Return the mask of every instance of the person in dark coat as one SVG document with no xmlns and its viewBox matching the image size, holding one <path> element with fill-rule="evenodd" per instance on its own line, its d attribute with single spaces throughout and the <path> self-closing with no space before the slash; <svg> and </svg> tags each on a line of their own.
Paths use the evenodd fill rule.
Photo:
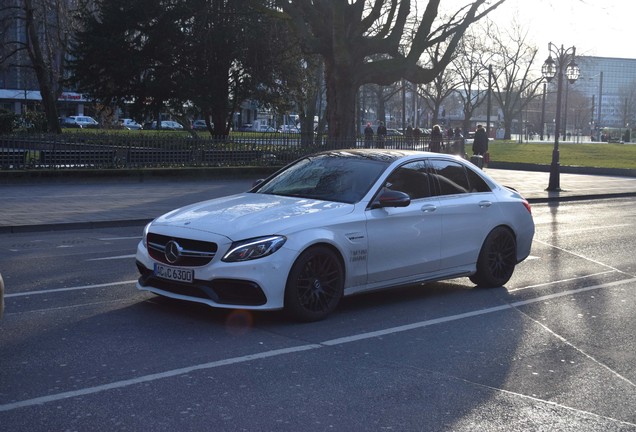
<svg viewBox="0 0 636 432">
<path fill-rule="evenodd" d="M 465 150 L 464 149 L 464 138 L 459 127 L 456 127 L 454 131 L 453 140 L 453 148 L 452 152 L 457 155 L 464 157 Z"/>
<path fill-rule="evenodd" d="M 439 125 L 434 125 L 432 129 L 430 138 L 429 151 L 434 152 L 440 153 L 443 140 L 444 137 Z"/>
<path fill-rule="evenodd" d="M 413 129 L 411 125 L 408 125 L 405 131 L 405 135 L 406 143 L 408 147 L 412 148 L 413 144 Z"/>
<path fill-rule="evenodd" d="M 364 130 L 364 147 L 367 148 L 371 148 L 373 142 L 374 132 L 372 128 L 371 123 L 367 123 L 367 124 Z"/>
<path fill-rule="evenodd" d="M 420 140 L 422 133 L 421 129 L 420 128 L 416 126 L 413 131 L 414 144 L 416 147 L 419 146 Z"/>
<path fill-rule="evenodd" d="M 384 144 L 386 139 L 387 131 L 387 129 L 383 122 L 380 122 L 377 128 L 376 135 L 377 133 L 378 147 L 380 148 L 384 148 Z"/>
<path fill-rule="evenodd" d="M 474 154 L 483 156 L 487 153 L 488 149 L 488 137 L 486 132 L 482 125 L 478 125 L 475 134 L 472 149 Z"/>
</svg>

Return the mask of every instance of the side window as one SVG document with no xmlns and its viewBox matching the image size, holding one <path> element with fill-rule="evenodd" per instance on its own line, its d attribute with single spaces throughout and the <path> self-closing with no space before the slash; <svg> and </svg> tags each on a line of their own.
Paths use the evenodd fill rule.
<svg viewBox="0 0 636 432">
<path fill-rule="evenodd" d="M 390 189 L 406 193 L 410 196 L 411 200 L 433 196 L 430 183 L 430 176 L 424 161 L 416 161 L 404 165 L 398 168 L 388 177 L 386 186 Z"/>
<path fill-rule="evenodd" d="M 465 168 L 460 164 L 456 162 L 437 159 L 433 159 L 429 161 L 431 165 L 433 175 L 436 179 L 439 187 L 439 195 L 451 195 L 462 194 L 471 192 L 470 184 L 468 178 Z"/>
<path fill-rule="evenodd" d="M 480 176 L 474 171 L 468 168 L 466 170 L 468 177 L 470 185 L 470 192 L 490 192 L 491 189 L 484 179 Z"/>
</svg>

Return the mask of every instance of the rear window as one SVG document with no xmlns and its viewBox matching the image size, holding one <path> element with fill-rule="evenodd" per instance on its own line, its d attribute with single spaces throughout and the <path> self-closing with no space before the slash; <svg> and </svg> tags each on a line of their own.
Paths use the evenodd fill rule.
<svg viewBox="0 0 636 432">
<path fill-rule="evenodd" d="M 443 160 L 430 160 L 432 175 L 437 179 L 438 195 L 452 195 L 468 193 L 490 192 L 491 188 L 481 176 L 471 169 L 458 162 Z"/>
</svg>

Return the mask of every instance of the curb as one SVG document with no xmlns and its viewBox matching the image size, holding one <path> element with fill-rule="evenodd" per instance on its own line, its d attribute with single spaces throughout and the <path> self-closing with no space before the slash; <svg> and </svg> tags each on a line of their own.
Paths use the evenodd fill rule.
<svg viewBox="0 0 636 432">
<path fill-rule="evenodd" d="M 276 166 L 264 166 L 260 167 L 246 166 L 244 167 L 163 168 L 129 169 L 86 169 L 30 170 L 0 171 L 0 185 L 5 184 L 32 182 L 48 182 L 52 181 L 67 182 L 77 182 L 77 180 L 111 180 L 115 181 L 130 180 L 141 182 L 159 179 L 181 179 L 185 178 L 194 179 L 235 179 L 259 177 L 267 177 L 282 167 Z"/>
<path fill-rule="evenodd" d="M 21 225 L 11 226 L 0 226 L 0 234 L 7 234 L 28 233 L 39 232 L 64 231 L 86 229 L 109 228 L 115 228 L 137 226 L 144 226 L 154 219 L 132 219 L 130 220 L 96 221 L 84 222 L 74 222 L 54 224 Z"/>
<path fill-rule="evenodd" d="M 108 221 L 75 222 L 54 224 L 22 225 L 12 226 L 0 226 L 0 234 L 11 234 L 40 232 L 63 231 L 87 229 L 108 228 L 114 228 L 138 226 L 144 226 L 154 219 L 151 218 L 147 219 L 116 220 Z M 553 204 L 563 202 L 568 202 L 632 197 L 636 197 L 636 192 L 625 192 L 623 193 L 568 196 L 558 196 L 526 199 L 531 204 Z"/>
<path fill-rule="evenodd" d="M 238 179 L 243 178 L 266 177 L 278 170 L 283 166 L 246 166 L 242 167 L 163 168 L 129 169 L 106 169 L 32 170 L 0 171 L 0 184 L 7 184 L 29 181 L 67 181 L 74 182 L 79 179 L 86 180 L 133 180 L 141 182 L 157 179 L 180 178 Z M 605 168 L 577 166 L 560 166 L 559 173 L 614 176 L 623 177 L 636 177 L 636 169 Z M 488 164 L 487 168 L 519 171 L 550 172 L 550 165 L 545 165 L 510 162 L 499 162 L 493 161 Z"/>
<path fill-rule="evenodd" d="M 599 175 L 625 177 L 636 177 L 636 169 L 607 168 L 578 166 L 559 165 L 559 173 L 574 174 Z M 550 165 L 531 164 L 512 162 L 496 162 L 492 161 L 488 164 L 487 168 L 521 171 L 542 172 L 550 172 Z"/>
</svg>

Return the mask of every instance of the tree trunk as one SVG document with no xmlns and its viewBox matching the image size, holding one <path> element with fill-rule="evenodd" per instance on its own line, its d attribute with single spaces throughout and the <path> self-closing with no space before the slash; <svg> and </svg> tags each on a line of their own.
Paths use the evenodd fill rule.
<svg viewBox="0 0 636 432">
<path fill-rule="evenodd" d="M 377 90 L 376 94 L 377 108 L 377 121 L 382 121 L 384 124 L 386 121 L 386 100 L 384 96 L 383 86 L 376 86 Z"/>
<path fill-rule="evenodd" d="M 356 135 L 355 131 L 356 119 L 355 111 L 356 101 L 356 97 L 359 87 L 353 80 L 353 74 L 348 67 L 341 65 L 337 65 L 330 59 L 326 59 L 325 66 L 326 84 L 326 94 L 328 102 L 327 111 L 328 136 L 330 141 L 329 145 L 336 148 L 345 148 L 355 145 Z"/>
<path fill-rule="evenodd" d="M 229 135 L 229 131 L 232 119 L 230 114 L 228 114 L 228 110 L 223 106 L 213 106 L 211 110 L 210 116 L 213 124 L 213 137 L 223 140 Z"/>
<path fill-rule="evenodd" d="M 504 135 L 503 139 L 508 140 L 512 139 L 511 138 L 512 122 L 506 119 L 504 122 Z"/>
<path fill-rule="evenodd" d="M 53 88 L 49 79 L 52 74 L 48 68 L 43 55 L 34 16 L 34 9 L 30 0 L 25 0 L 24 4 L 25 8 L 25 26 L 27 41 L 28 53 L 37 77 L 43 106 L 47 120 L 47 130 L 52 133 L 61 134 L 61 127 L 58 117 L 57 102 L 56 92 Z"/>
</svg>

